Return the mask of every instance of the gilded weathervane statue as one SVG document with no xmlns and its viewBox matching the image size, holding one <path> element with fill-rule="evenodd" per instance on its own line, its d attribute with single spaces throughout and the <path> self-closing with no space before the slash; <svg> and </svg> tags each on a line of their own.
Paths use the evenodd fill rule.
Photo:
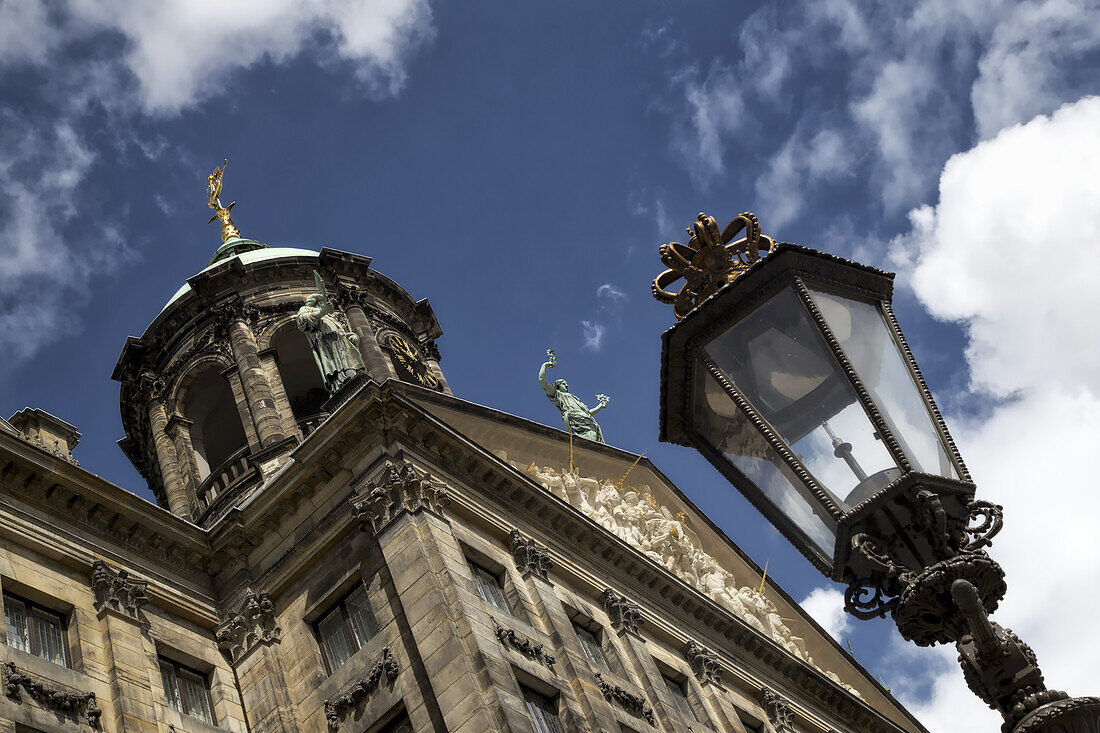
<svg viewBox="0 0 1100 733">
<path fill-rule="evenodd" d="M 602 443 L 605 443 L 601 429 L 592 416 L 609 405 L 609 397 L 603 394 L 597 394 L 598 406 L 589 409 L 578 397 L 569 392 L 568 383 L 563 379 L 558 379 L 551 385 L 546 378 L 546 369 L 555 367 L 557 358 L 553 349 L 547 349 L 548 361 L 542 364 L 539 374 L 539 381 L 548 398 L 560 411 L 565 425 L 572 435 Z"/>
<path fill-rule="evenodd" d="M 220 195 L 222 187 L 222 178 L 228 162 L 226 158 L 222 166 L 218 167 L 208 176 L 208 206 L 215 210 L 215 214 L 207 223 L 212 223 L 219 219 L 222 223 L 221 235 L 223 243 L 241 238 L 240 232 L 235 226 L 230 217 L 230 211 L 236 205 L 235 201 L 224 207 L 220 204 Z"/>
<path fill-rule="evenodd" d="M 332 315 L 335 311 L 319 274 L 314 270 L 314 276 L 318 292 L 308 296 L 305 303 L 297 312 L 296 325 L 306 336 L 316 363 L 323 377 L 326 388 L 330 394 L 334 394 L 358 373 L 364 371 L 364 365 L 358 348 L 359 338 L 356 334 L 345 332 L 340 322 Z"/>
</svg>

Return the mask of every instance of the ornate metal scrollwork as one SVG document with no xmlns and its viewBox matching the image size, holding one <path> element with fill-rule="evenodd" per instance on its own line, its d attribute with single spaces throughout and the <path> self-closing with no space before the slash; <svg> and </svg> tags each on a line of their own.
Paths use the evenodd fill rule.
<svg viewBox="0 0 1100 733">
<path fill-rule="evenodd" d="M 880 617 L 884 617 L 896 609 L 898 602 L 897 596 L 890 596 L 881 585 L 870 587 L 865 586 L 862 581 L 852 580 L 844 594 L 844 611 L 862 620 L 868 620 Z"/>
<path fill-rule="evenodd" d="M 969 551 L 975 551 L 992 545 L 992 538 L 999 533 L 1003 525 L 1003 507 L 984 500 L 973 500 L 968 504 L 969 520 L 968 525 L 965 530 L 966 534 L 973 538 L 965 548 Z M 973 522 L 979 519 L 981 520 L 977 526 L 969 526 L 969 522 Z"/>
</svg>

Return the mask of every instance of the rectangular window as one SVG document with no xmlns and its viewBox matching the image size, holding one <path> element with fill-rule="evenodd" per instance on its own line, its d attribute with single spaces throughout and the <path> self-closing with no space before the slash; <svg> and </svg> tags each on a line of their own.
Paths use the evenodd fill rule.
<svg viewBox="0 0 1100 733">
<path fill-rule="evenodd" d="M 521 688 L 528 711 L 532 719 L 536 733 L 563 733 L 558 715 L 558 701 L 547 697 L 535 691 L 521 685 Z"/>
<path fill-rule="evenodd" d="M 410 720 L 407 714 L 402 712 L 398 717 L 390 721 L 377 732 L 379 733 L 415 733 Z"/>
<path fill-rule="evenodd" d="M 583 651 L 585 655 L 593 665 L 607 671 L 608 667 L 607 662 L 602 650 L 602 646 L 596 633 L 583 626 L 574 624 L 574 628 Z"/>
<path fill-rule="evenodd" d="M 63 666 L 68 666 L 68 654 L 64 619 L 58 614 L 34 603 L 4 592 L 3 597 L 8 645 Z"/>
<path fill-rule="evenodd" d="M 694 711 L 682 683 L 665 676 L 664 678 L 667 686 L 678 707 L 687 720 L 697 721 Z"/>
<path fill-rule="evenodd" d="M 366 586 L 359 584 L 316 622 L 316 631 L 330 673 L 340 667 L 378 632 L 378 626 L 370 607 Z"/>
<path fill-rule="evenodd" d="M 470 564 L 479 595 L 484 601 L 511 615 L 511 609 L 507 603 L 500 579 L 496 574 L 481 566 L 471 562 Z"/>
<path fill-rule="evenodd" d="M 207 678 L 201 673 L 162 657 L 158 660 L 166 699 L 169 707 L 179 712 L 193 717 L 212 725 L 214 722 Z"/>
</svg>

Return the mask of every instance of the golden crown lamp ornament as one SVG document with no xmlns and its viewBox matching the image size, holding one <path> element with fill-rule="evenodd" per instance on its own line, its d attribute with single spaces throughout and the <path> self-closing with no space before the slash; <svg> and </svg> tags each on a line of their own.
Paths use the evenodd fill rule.
<svg viewBox="0 0 1100 733">
<path fill-rule="evenodd" d="M 215 214 L 207 223 L 213 223 L 216 219 L 222 222 L 221 234 L 222 242 L 226 243 L 232 240 L 241 238 L 241 234 L 234 224 L 230 216 L 231 209 L 236 205 L 235 200 L 226 207 L 221 206 L 220 195 L 222 187 L 222 177 L 229 161 L 225 159 L 222 166 L 216 168 L 208 177 L 208 206 L 215 210 Z"/>
<path fill-rule="evenodd" d="M 733 280 L 775 248 L 776 244 L 772 238 L 763 235 L 755 214 L 745 212 L 733 219 L 723 230 L 719 231 L 715 219 L 701 212 L 692 227 L 687 229 L 690 239 L 686 245 L 676 242 L 662 244 L 659 249 L 661 260 L 669 268 L 656 277 L 651 286 L 654 297 L 660 302 L 674 305 L 674 315 L 681 320 L 701 302 Z M 677 293 L 665 289 L 682 276 L 684 283 Z M 743 229 L 746 236 L 733 241 Z"/>
</svg>

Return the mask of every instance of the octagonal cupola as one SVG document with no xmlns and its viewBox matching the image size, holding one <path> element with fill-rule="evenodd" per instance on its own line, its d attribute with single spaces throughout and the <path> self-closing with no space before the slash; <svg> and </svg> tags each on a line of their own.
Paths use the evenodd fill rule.
<svg viewBox="0 0 1100 733">
<path fill-rule="evenodd" d="M 118 442 L 163 506 L 178 515 L 207 526 L 258 488 L 334 409 L 333 389 L 354 389 L 369 380 L 401 379 L 449 394 L 435 342 L 442 332 L 427 300 L 416 301 L 393 281 L 370 268 L 370 257 L 324 248 L 319 251 L 278 247 L 242 237 L 215 196 L 210 197 L 222 223 L 223 242 L 208 264 L 173 295 L 140 338 L 128 337 L 112 376 L 121 383 L 121 412 L 126 437 Z M 347 358 L 341 379 L 328 379 L 317 338 L 303 323 L 303 306 L 322 303 L 329 348 L 345 349 Z"/>
</svg>

